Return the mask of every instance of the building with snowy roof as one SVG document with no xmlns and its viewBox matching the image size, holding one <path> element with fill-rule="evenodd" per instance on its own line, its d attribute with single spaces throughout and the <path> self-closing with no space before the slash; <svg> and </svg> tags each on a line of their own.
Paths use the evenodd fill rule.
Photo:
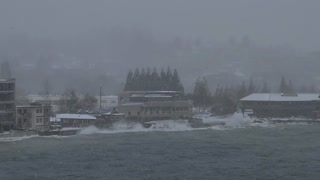
<svg viewBox="0 0 320 180">
<path fill-rule="evenodd" d="M 96 120 L 96 117 L 84 114 L 56 114 L 56 116 L 55 118 L 51 118 L 50 120 L 51 125 L 55 125 L 55 126 L 59 124 L 61 128 L 75 128 L 86 127 L 92 125 L 94 125 Z"/>
<path fill-rule="evenodd" d="M 272 93 L 255 93 L 241 99 L 240 101 L 241 105 L 241 109 L 243 113 L 250 112 L 252 116 L 261 117 L 296 117 L 300 116 L 305 117 L 313 117 L 320 109 L 320 98 L 319 94 L 294 94 Z"/>
<path fill-rule="evenodd" d="M 118 95 L 118 101 L 119 105 L 118 108 L 119 112 L 124 113 L 127 119 L 140 121 L 142 122 L 154 120 L 171 119 L 176 119 L 188 117 L 192 117 L 192 102 L 185 99 L 183 93 L 178 91 L 126 91 Z"/>
</svg>

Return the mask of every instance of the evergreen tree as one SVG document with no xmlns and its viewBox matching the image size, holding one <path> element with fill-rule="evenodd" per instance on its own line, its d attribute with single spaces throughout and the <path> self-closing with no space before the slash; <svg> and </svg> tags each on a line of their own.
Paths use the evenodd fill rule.
<svg viewBox="0 0 320 180">
<path fill-rule="evenodd" d="M 184 89 L 177 71 L 175 68 L 173 75 L 169 66 L 166 72 L 165 72 L 162 67 L 160 75 L 158 73 L 156 68 L 154 68 L 152 73 L 151 74 L 151 69 L 148 67 L 147 69 L 143 68 L 142 67 L 141 71 L 137 68 L 136 68 L 134 73 L 131 71 L 127 74 L 126 83 L 124 87 L 125 92 L 126 91 L 158 91 L 162 90 L 169 91 L 184 91 Z"/>
<path fill-rule="evenodd" d="M 146 80 L 147 76 L 146 78 L 146 73 L 144 68 L 142 68 L 141 71 L 140 75 L 137 81 L 138 81 L 137 84 L 137 90 L 140 91 L 144 90 L 148 90 L 148 84 Z"/>
<path fill-rule="evenodd" d="M 140 82 L 139 77 L 140 79 L 140 72 L 138 68 L 136 68 L 133 76 L 132 87 L 131 91 L 137 91 L 139 90 Z"/>
<path fill-rule="evenodd" d="M 79 97 L 77 96 L 75 91 L 73 90 L 68 90 L 64 95 L 60 101 L 59 109 L 61 113 L 76 113 L 81 109 L 79 101 Z"/>
<path fill-rule="evenodd" d="M 151 85 L 151 89 L 150 90 L 154 91 L 159 90 L 161 89 L 160 85 L 161 86 L 160 78 L 156 68 L 154 67 L 153 71 L 151 75 L 150 81 Z"/>
<path fill-rule="evenodd" d="M 166 74 L 163 68 L 161 69 L 160 78 L 160 84 L 161 90 L 167 90 L 167 86 L 166 81 L 167 77 L 166 79 Z"/>
<path fill-rule="evenodd" d="M 248 94 L 248 95 L 253 93 L 256 92 L 256 88 L 253 82 L 253 80 L 251 77 L 250 82 L 247 90 Z"/>
<path fill-rule="evenodd" d="M 133 74 L 131 70 L 130 70 L 128 74 L 127 75 L 126 82 L 124 90 L 127 91 L 131 91 L 133 88 Z"/>
<path fill-rule="evenodd" d="M 172 69 L 168 66 L 166 74 L 164 83 L 166 87 L 165 88 L 164 90 L 173 90 L 172 84 L 172 80 L 173 76 L 171 70 Z"/>
<path fill-rule="evenodd" d="M 287 85 L 286 92 L 284 93 L 290 94 L 294 94 L 295 93 L 295 89 L 293 84 L 291 80 L 289 80 L 288 87 Z"/>
<path fill-rule="evenodd" d="M 246 82 L 242 82 L 242 84 L 237 93 L 237 99 L 239 100 L 244 97 L 249 93 L 247 93 L 247 89 L 245 83 Z"/>
<path fill-rule="evenodd" d="M 269 90 L 268 86 L 266 82 L 264 82 L 263 87 L 261 91 L 261 93 L 270 93 L 270 88 Z"/>
<path fill-rule="evenodd" d="M 184 89 L 180 81 L 180 78 L 176 69 L 174 69 L 173 77 L 172 78 L 172 83 L 173 81 L 172 85 L 172 89 L 176 91 L 182 91 L 183 93 Z"/>
<path fill-rule="evenodd" d="M 211 99 L 212 99 L 210 91 L 208 87 L 207 82 L 205 78 L 198 78 L 196 81 L 194 89 L 193 98 L 194 96 L 194 105 L 197 107 L 207 108 L 211 103 Z"/>
<path fill-rule="evenodd" d="M 282 77 L 280 86 L 279 91 L 281 93 L 285 93 L 287 90 L 287 85 L 286 81 L 284 77 Z"/>
<path fill-rule="evenodd" d="M 97 100 L 95 96 L 92 96 L 87 93 L 86 93 L 84 97 L 84 98 L 79 101 L 79 107 L 83 110 L 92 110 L 96 107 L 97 103 Z"/>
</svg>

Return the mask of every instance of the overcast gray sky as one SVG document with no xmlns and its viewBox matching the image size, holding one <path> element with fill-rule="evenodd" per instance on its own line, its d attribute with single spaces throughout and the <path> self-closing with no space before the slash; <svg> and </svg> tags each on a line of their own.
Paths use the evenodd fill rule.
<svg viewBox="0 0 320 180">
<path fill-rule="evenodd" d="M 320 0 L 308 0 L 304 1 L 300 0 L 0 0 L 0 33 L 5 34 L 9 32 L 16 32 L 25 33 L 32 36 L 37 36 L 55 38 L 63 38 L 70 35 L 89 34 L 104 29 L 108 29 L 116 26 L 141 28 L 151 32 L 156 36 L 163 37 L 169 37 L 178 35 L 190 37 L 197 37 L 221 40 L 225 40 L 232 36 L 239 38 L 244 35 L 248 35 L 254 40 L 264 44 L 289 44 L 294 47 L 310 50 L 320 49 L 319 40 L 320 24 L 318 23 Z"/>
</svg>

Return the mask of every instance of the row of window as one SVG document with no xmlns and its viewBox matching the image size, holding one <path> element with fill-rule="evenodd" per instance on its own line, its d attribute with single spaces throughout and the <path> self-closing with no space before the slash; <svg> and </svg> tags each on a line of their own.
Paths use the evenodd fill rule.
<svg viewBox="0 0 320 180">
<path fill-rule="evenodd" d="M 65 119 L 64 118 L 63 123 L 89 123 L 90 120 L 79 120 L 69 119 Z"/>
<path fill-rule="evenodd" d="M 18 121 L 21 125 L 21 123 L 26 123 L 27 121 L 27 119 L 18 119 Z"/>
<path fill-rule="evenodd" d="M 36 123 L 43 123 L 43 118 L 36 118 Z"/>
<path fill-rule="evenodd" d="M 43 111 L 46 113 L 50 112 L 49 111 L 49 109 L 43 109 L 45 110 L 41 109 L 36 109 L 36 113 L 39 113 L 37 114 L 42 113 L 43 113 Z M 27 113 L 27 109 L 18 109 L 18 113 L 21 114 L 26 114 Z"/>
<path fill-rule="evenodd" d="M 150 114 L 157 114 L 158 115 L 162 113 L 163 114 L 171 114 L 172 111 L 156 111 L 152 112 L 154 111 L 149 111 L 149 115 Z M 133 115 L 129 110 L 128 115 Z M 148 115 L 148 112 L 146 111 L 144 111 L 145 116 L 147 113 Z M 140 115 L 141 113 L 142 112 L 137 112 L 137 115 Z"/>
<path fill-rule="evenodd" d="M 158 107 L 148 107 L 144 108 L 144 111 L 152 111 L 150 112 L 155 111 L 186 111 L 190 108 L 186 107 L 160 107 L 162 108 Z"/>
</svg>

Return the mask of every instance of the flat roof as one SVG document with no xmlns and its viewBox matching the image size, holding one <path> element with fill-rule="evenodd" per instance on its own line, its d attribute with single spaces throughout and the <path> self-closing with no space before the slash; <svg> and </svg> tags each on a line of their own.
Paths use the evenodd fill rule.
<svg viewBox="0 0 320 180">
<path fill-rule="evenodd" d="M 58 119 L 83 119 L 87 120 L 87 119 L 91 120 L 95 120 L 96 118 L 96 117 L 85 114 L 57 114 L 56 117 Z"/>
<path fill-rule="evenodd" d="M 172 96 L 171 95 L 163 94 L 133 94 L 129 97 L 139 97 L 154 98 L 171 98 Z"/>
<path fill-rule="evenodd" d="M 128 102 L 130 103 L 126 103 L 119 105 L 122 106 L 142 106 L 145 104 L 141 102 Z"/>
<path fill-rule="evenodd" d="M 51 107 L 51 105 L 18 105 L 15 107 L 20 108 L 44 108 Z"/>
<path fill-rule="evenodd" d="M 285 95 L 282 93 L 254 93 L 241 99 L 239 100 L 242 101 L 277 101 L 275 102 L 284 101 L 320 101 L 319 94 L 297 94 L 296 96 L 292 95 Z"/>
</svg>

